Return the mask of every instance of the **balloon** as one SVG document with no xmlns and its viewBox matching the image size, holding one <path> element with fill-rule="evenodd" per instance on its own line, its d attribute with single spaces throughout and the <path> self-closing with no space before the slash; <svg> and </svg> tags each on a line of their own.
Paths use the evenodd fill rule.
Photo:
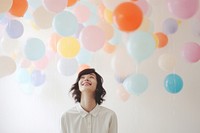
<svg viewBox="0 0 200 133">
<path fill-rule="evenodd" d="M 40 0 L 28 0 L 28 3 L 30 6 L 31 7 L 34 9 L 38 8 L 38 7 L 42 6 L 42 1 Z"/>
<path fill-rule="evenodd" d="M 138 0 L 140 1 L 136 1 L 135 4 L 140 7 L 143 13 L 143 14 L 147 14 L 148 10 L 149 10 L 149 6 L 147 1 L 145 0 Z"/>
<path fill-rule="evenodd" d="M 16 20 L 11 20 L 8 24 L 6 28 L 6 31 L 9 36 L 10 37 L 14 39 L 21 37 L 24 32 L 24 27 L 22 23 L 20 21 Z"/>
<path fill-rule="evenodd" d="M 83 46 L 85 48 L 90 51 L 95 52 L 103 47 L 103 46 L 105 42 L 105 34 L 102 29 L 97 26 L 93 25 L 90 25 L 86 27 L 81 31 L 80 35 L 80 39 L 81 43 Z"/>
<path fill-rule="evenodd" d="M 0 56 L 0 78 L 10 75 L 16 71 L 16 65 L 15 61 L 11 58 L 7 56 Z"/>
<path fill-rule="evenodd" d="M 109 41 L 109 43 L 114 44 L 112 45 L 117 45 L 122 43 L 122 32 L 116 28 L 114 27 L 113 26 L 114 30 L 114 33 L 112 37 Z"/>
<path fill-rule="evenodd" d="M 148 86 L 148 80 L 145 75 L 141 74 L 133 74 L 129 76 L 123 81 L 123 85 L 125 89 L 129 92 L 133 94 L 139 95 L 145 92 Z"/>
<path fill-rule="evenodd" d="M 163 32 L 168 35 L 171 34 L 175 33 L 176 32 L 178 28 L 178 24 L 176 20 L 172 18 L 169 18 L 165 20 L 163 24 Z"/>
<path fill-rule="evenodd" d="M 113 12 L 110 10 L 106 8 L 107 9 L 104 9 L 103 15 L 105 20 L 106 20 L 107 23 L 112 24 L 113 22 Z"/>
<path fill-rule="evenodd" d="M 110 40 L 113 36 L 114 31 L 113 27 L 109 24 L 103 21 L 101 21 L 96 25 L 101 28 L 105 34 L 105 38 L 106 40 Z"/>
<path fill-rule="evenodd" d="M 63 75 L 66 76 L 70 76 L 76 73 L 78 69 L 78 63 L 76 59 L 74 58 L 70 59 L 62 58 L 60 59 L 59 60 L 57 66 L 58 72 Z"/>
<path fill-rule="evenodd" d="M 51 28 L 54 15 L 54 13 L 48 12 L 43 6 L 39 6 L 41 7 L 36 8 L 33 13 L 32 15 L 37 26 L 40 28 L 44 29 Z"/>
<path fill-rule="evenodd" d="M 31 65 L 31 61 L 30 61 L 25 58 L 21 60 L 20 63 L 20 67 L 23 68 L 29 68 Z"/>
<path fill-rule="evenodd" d="M 168 0 L 168 5 L 167 3 L 170 12 L 175 16 L 182 19 L 186 19 L 190 18 L 198 11 L 199 5 L 199 0 L 188 0 L 190 1 L 186 0 Z"/>
<path fill-rule="evenodd" d="M 87 21 L 88 20 L 89 20 L 90 15 L 91 17 L 91 12 L 89 8 L 85 5 L 80 3 L 79 3 L 73 8 L 73 12 L 76 17 L 78 22 L 81 23 L 83 23 Z"/>
<path fill-rule="evenodd" d="M 58 41 L 63 37 L 61 36 L 60 35 L 56 33 L 52 33 L 50 37 L 50 41 L 49 44 L 53 51 L 56 52 L 57 52 L 57 45 Z"/>
<path fill-rule="evenodd" d="M 127 52 L 126 48 L 122 46 L 118 46 L 115 53 L 112 58 L 111 61 L 111 67 L 113 71 L 115 74 L 116 76 L 117 74 L 118 78 L 123 79 L 127 77 L 129 75 L 133 73 L 135 69 L 135 65 L 132 58 L 131 57 Z M 125 69 L 124 64 L 126 64 L 126 68 Z"/>
<path fill-rule="evenodd" d="M 13 0 L 13 2 L 12 6 L 9 11 L 12 15 L 19 17 L 23 17 L 28 8 L 28 4 L 27 0 Z"/>
<path fill-rule="evenodd" d="M 21 83 L 25 83 L 23 84 L 28 83 L 29 83 L 31 78 L 30 79 L 30 74 L 28 70 L 24 68 L 18 68 L 16 72 L 16 77 L 18 82 Z"/>
<path fill-rule="evenodd" d="M 200 45 L 194 42 L 187 42 L 189 43 L 185 43 L 183 49 L 182 54 L 183 56 L 188 62 L 193 63 L 194 63 L 200 60 Z"/>
<path fill-rule="evenodd" d="M 117 89 L 116 91 L 117 95 L 121 100 L 125 102 L 126 101 L 129 99 L 130 95 L 124 88 L 123 85 L 120 85 Z"/>
<path fill-rule="evenodd" d="M 120 4 L 125 1 L 123 0 L 102 0 L 102 2 L 105 6 L 107 8 L 111 10 L 112 11 Z"/>
<path fill-rule="evenodd" d="M 0 14 L 3 13 L 8 12 L 6 11 L 10 11 L 8 10 L 12 7 L 13 1 L 14 0 L 0 0 L 0 4 L 1 2 L 0 7 Z"/>
<path fill-rule="evenodd" d="M 80 33 L 84 27 L 83 24 L 78 24 L 78 29 L 74 35 L 74 37 L 79 38 L 80 34 Z"/>
<path fill-rule="evenodd" d="M 73 6 L 75 4 L 80 0 L 68 0 L 67 5 L 67 7 Z"/>
<path fill-rule="evenodd" d="M 183 86 L 183 81 L 181 77 L 179 75 L 175 74 L 170 74 L 166 76 L 164 83 L 165 89 L 169 92 L 174 94 L 180 92 L 182 90 Z"/>
<path fill-rule="evenodd" d="M 6 37 L 4 36 L 3 38 L 2 36 L 1 42 L 1 46 L 3 47 L 1 47 L 5 52 L 9 54 L 13 54 L 15 52 L 20 49 L 21 43 L 18 39 L 13 39 L 8 37 L 10 36 Z"/>
<path fill-rule="evenodd" d="M 158 62 L 159 67 L 163 70 L 166 71 L 170 71 L 174 70 L 176 63 L 176 59 L 174 55 L 169 53 L 164 53 L 166 54 L 163 54 L 159 57 Z"/>
<path fill-rule="evenodd" d="M 92 53 L 86 49 L 85 48 L 81 48 L 80 51 L 76 57 L 77 60 L 79 64 L 85 64 L 89 63 L 90 60 L 91 62 L 92 58 Z"/>
<path fill-rule="evenodd" d="M 43 56 L 43 58 L 41 58 L 41 59 L 34 62 L 34 67 L 35 65 L 36 69 L 42 69 L 46 68 L 46 67 L 48 64 L 48 60 L 47 56 Z"/>
<path fill-rule="evenodd" d="M 42 58 L 45 54 L 45 46 L 42 40 L 41 40 L 37 38 L 31 38 L 27 40 L 26 43 L 24 50 L 25 55 L 27 59 L 35 61 L 36 60 L 38 60 Z"/>
<path fill-rule="evenodd" d="M 131 2 L 126 2 L 119 4 L 115 9 L 113 13 L 113 16 L 114 22 L 120 30 L 127 32 L 131 32 L 137 29 L 141 24 L 143 19 L 143 15 L 141 10 L 138 6 Z"/>
<path fill-rule="evenodd" d="M 128 40 L 127 49 L 128 53 L 135 59 L 139 62 L 143 61 L 144 60 L 150 56 L 151 55 L 152 55 L 155 49 L 155 46 L 156 44 L 152 34 L 151 34 L 147 32 L 138 31 L 133 33 L 132 33 L 129 38 Z"/>
<path fill-rule="evenodd" d="M 67 11 L 64 11 L 59 13 L 55 16 L 54 15 L 53 23 L 53 27 L 55 31 L 59 34 L 63 36 L 69 36 L 74 34 L 74 32 L 75 34 L 78 28 L 78 23 L 76 17 L 71 13 Z"/>
<path fill-rule="evenodd" d="M 166 34 L 165 36 L 165 34 L 161 32 L 157 32 L 156 34 L 155 32 L 155 37 L 158 39 L 158 43 L 156 45 L 157 48 L 161 48 L 166 46 L 168 42 L 168 38 Z"/>
<path fill-rule="evenodd" d="M 151 32 L 155 31 L 154 30 L 154 25 L 152 21 L 148 18 L 147 17 L 143 17 L 143 19 L 142 23 L 138 29 L 138 31 Z"/>
<path fill-rule="evenodd" d="M 81 3 L 88 7 L 89 11 L 90 9 L 91 14 L 88 20 L 88 22 L 87 20 L 84 24 L 85 26 L 94 25 L 99 21 L 99 17 L 98 12 L 96 5 L 93 4 L 87 1 L 81 1 Z"/>
<path fill-rule="evenodd" d="M 79 42 L 76 38 L 72 37 L 65 37 L 63 38 L 62 38 L 58 41 L 57 48 L 58 53 L 62 56 L 68 58 L 72 58 L 76 56 L 79 52 L 80 50 L 80 46 Z"/>
<path fill-rule="evenodd" d="M 109 43 L 106 43 L 103 48 L 103 50 L 107 53 L 112 53 L 116 50 L 116 46 Z"/>
<path fill-rule="evenodd" d="M 81 64 L 78 69 L 78 73 L 85 69 L 90 68 L 90 66 L 86 64 Z"/>
<path fill-rule="evenodd" d="M 33 70 L 35 71 L 32 71 L 31 76 L 31 83 L 32 85 L 37 87 L 38 86 L 42 85 L 45 81 L 45 74 L 41 71 L 37 70 Z"/>
<path fill-rule="evenodd" d="M 49 11 L 56 13 L 58 13 L 64 10 L 67 4 L 67 0 L 43 0 L 44 7 Z"/>
</svg>

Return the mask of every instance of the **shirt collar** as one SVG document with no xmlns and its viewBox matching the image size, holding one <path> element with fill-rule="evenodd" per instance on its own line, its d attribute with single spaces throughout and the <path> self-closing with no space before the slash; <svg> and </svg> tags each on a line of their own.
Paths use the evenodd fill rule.
<svg viewBox="0 0 200 133">
<path fill-rule="evenodd" d="M 77 109 L 82 117 L 84 117 L 88 115 L 89 114 L 90 114 L 96 117 L 98 115 L 99 109 L 99 105 L 97 104 L 93 110 L 89 112 L 85 111 L 81 106 L 79 102 L 76 106 Z"/>
</svg>

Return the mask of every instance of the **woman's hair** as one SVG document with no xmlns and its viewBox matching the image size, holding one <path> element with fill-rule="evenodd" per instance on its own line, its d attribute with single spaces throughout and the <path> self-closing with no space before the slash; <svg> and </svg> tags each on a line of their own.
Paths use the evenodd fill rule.
<svg viewBox="0 0 200 133">
<path fill-rule="evenodd" d="M 94 70 L 96 69 L 90 68 L 86 69 L 85 69 L 80 72 L 79 73 L 75 83 L 72 86 L 70 90 L 71 93 L 72 91 L 72 97 L 74 98 L 75 102 L 80 102 L 81 98 L 81 93 L 79 89 L 78 83 L 82 75 L 91 74 L 89 73 L 94 73 L 96 76 L 97 81 L 97 85 L 94 97 L 95 97 L 96 102 L 100 105 L 105 99 L 103 97 L 105 96 L 106 92 L 102 85 L 103 83 L 103 78 Z"/>
</svg>

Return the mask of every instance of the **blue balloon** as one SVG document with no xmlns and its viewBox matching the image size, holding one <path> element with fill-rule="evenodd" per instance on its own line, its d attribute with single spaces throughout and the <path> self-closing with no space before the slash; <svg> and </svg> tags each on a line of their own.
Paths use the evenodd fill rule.
<svg viewBox="0 0 200 133">
<path fill-rule="evenodd" d="M 183 86 L 183 81 L 181 77 L 179 75 L 175 74 L 170 74 L 166 76 L 164 83 L 165 89 L 169 92 L 174 94 L 180 92 L 182 90 Z"/>
<path fill-rule="evenodd" d="M 45 45 L 41 39 L 37 38 L 31 38 L 27 40 L 24 50 L 25 55 L 27 58 L 27 59 L 35 61 L 41 59 L 45 54 L 45 49 L 46 51 Z"/>
<path fill-rule="evenodd" d="M 144 60 L 153 54 L 156 47 L 156 43 L 154 38 L 152 34 L 147 32 L 140 31 L 136 31 L 136 32 L 131 33 L 128 39 L 127 50 L 130 55 L 139 62 L 143 61 Z"/>
<path fill-rule="evenodd" d="M 21 83 L 25 84 L 30 82 L 30 75 L 27 69 L 22 68 L 18 68 L 16 72 L 16 77 L 18 82 Z"/>
<path fill-rule="evenodd" d="M 34 70 L 31 74 L 31 81 L 32 85 L 37 86 L 38 86 L 42 85 L 45 81 L 45 74 L 39 70 Z"/>
<path fill-rule="evenodd" d="M 177 20 L 176 20 L 172 18 L 169 18 L 165 20 L 163 24 L 163 32 L 168 35 L 170 34 L 174 34 L 177 30 L 178 29 L 178 25 Z"/>
<path fill-rule="evenodd" d="M 114 45 L 118 45 L 122 43 L 122 32 L 114 26 L 113 25 L 114 31 L 114 35 L 113 36 L 109 41 L 110 44 Z"/>
<path fill-rule="evenodd" d="M 7 33 L 9 36 L 10 37 L 15 39 L 20 37 L 20 35 L 21 37 L 24 32 L 24 27 L 22 23 L 20 21 L 16 20 L 11 20 L 8 24 L 6 28 Z"/>
<path fill-rule="evenodd" d="M 129 76 L 123 81 L 123 85 L 125 89 L 129 92 L 133 94 L 139 95 L 141 94 L 147 89 L 148 85 L 148 80 L 145 75 L 141 74 L 133 74 Z"/>
<path fill-rule="evenodd" d="M 63 36 L 69 36 L 75 34 L 77 32 L 79 24 L 78 23 L 76 18 L 71 12 L 67 11 L 64 11 L 59 13 L 54 17 L 53 22 L 53 27 L 55 31 L 59 34 Z"/>
<path fill-rule="evenodd" d="M 79 53 L 76 57 L 77 60 L 79 64 L 85 64 L 89 63 L 92 59 L 92 53 L 86 49 L 85 48 L 81 48 Z"/>
</svg>

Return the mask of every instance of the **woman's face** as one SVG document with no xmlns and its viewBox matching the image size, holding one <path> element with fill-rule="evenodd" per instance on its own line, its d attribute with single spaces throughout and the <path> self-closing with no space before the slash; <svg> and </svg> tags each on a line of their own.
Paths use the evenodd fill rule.
<svg viewBox="0 0 200 133">
<path fill-rule="evenodd" d="M 79 82 L 78 81 L 79 89 L 81 92 L 87 91 L 85 92 L 95 92 L 97 85 L 97 81 L 95 73 L 89 73 L 91 74 L 86 74 L 81 76 Z"/>
</svg>

